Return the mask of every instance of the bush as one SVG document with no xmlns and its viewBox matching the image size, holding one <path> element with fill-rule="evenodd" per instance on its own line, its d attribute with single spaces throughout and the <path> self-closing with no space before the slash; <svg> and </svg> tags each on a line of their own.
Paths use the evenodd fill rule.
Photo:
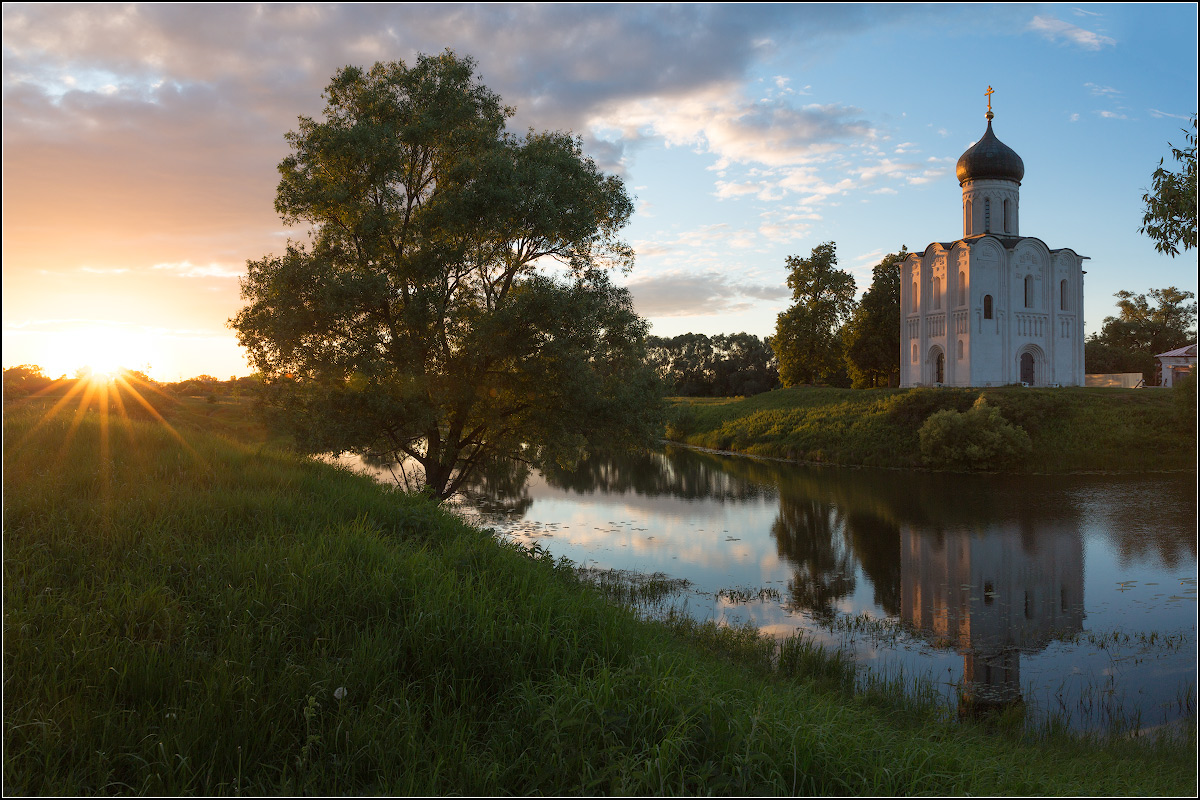
<svg viewBox="0 0 1200 800">
<path fill-rule="evenodd" d="M 669 407 L 666 412 L 665 438 L 674 441 L 682 441 L 695 429 L 695 413 L 690 403 L 682 402 Z"/>
<path fill-rule="evenodd" d="M 881 407 L 886 410 L 891 420 L 897 424 L 912 429 L 921 425 L 934 413 L 946 410 L 965 411 L 970 408 L 977 395 L 975 391 L 966 389 L 917 387 L 907 391 L 895 394 L 885 400 Z"/>
<path fill-rule="evenodd" d="M 998 409 L 988 405 L 982 395 L 969 410 L 963 413 L 952 410 L 939 411 L 931 415 L 919 430 L 920 447 L 923 459 L 928 466 L 952 469 L 986 470 L 1003 468 L 1027 456 L 1032 450 L 1028 434 L 1021 428 L 1006 421 Z"/>
</svg>

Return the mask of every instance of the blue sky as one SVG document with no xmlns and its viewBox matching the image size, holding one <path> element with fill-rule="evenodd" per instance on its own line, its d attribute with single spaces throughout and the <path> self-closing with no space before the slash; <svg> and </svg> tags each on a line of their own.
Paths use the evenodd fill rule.
<svg viewBox="0 0 1200 800">
<path fill-rule="evenodd" d="M 772 333 L 776 315 L 790 304 L 784 261 L 829 240 L 864 291 L 878 258 L 907 244 L 910 250 L 961 236 L 960 193 L 953 164 L 985 128 L 986 88 L 992 85 L 996 135 L 1024 158 L 1020 232 L 1091 257 L 1085 287 L 1086 328 L 1093 333 L 1114 310 L 1113 292 L 1166 287 L 1196 291 L 1196 251 L 1170 259 L 1137 231 L 1151 173 L 1197 108 L 1195 4 L 977 5 L 722 5 L 82 6 L 4 5 L 4 365 L 38 362 L 54 373 L 71 371 L 95 348 L 114 350 L 160 379 L 249 372 L 224 321 L 240 308 L 237 281 L 247 260 L 280 250 L 288 235 L 273 211 L 276 168 L 298 114 L 319 115 L 321 90 L 338 67 L 449 49 L 475 57 L 482 80 L 518 110 L 511 127 L 572 130 L 602 167 L 622 175 L 639 208 L 625 235 L 638 252 L 637 267 L 625 280 L 655 333 Z"/>
</svg>

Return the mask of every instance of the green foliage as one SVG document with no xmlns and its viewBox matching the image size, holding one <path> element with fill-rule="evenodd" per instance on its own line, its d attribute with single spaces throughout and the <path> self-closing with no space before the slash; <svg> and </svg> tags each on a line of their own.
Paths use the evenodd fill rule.
<svg viewBox="0 0 1200 800">
<path fill-rule="evenodd" d="M 854 389 L 899 384 L 900 312 L 900 268 L 908 253 L 905 246 L 900 252 L 887 255 L 874 269 L 872 285 L 864 295 L 842 331 L 846 366 Z"/>
<path fill-rule="evenodd" d="M 1186 145 L 1182 150 L 1168 143 L 1173 156 L 1182 166 L 1177 173 L 1165 168 L 1163 158 L 1152 176 L 1154 189 L 1143 196 L 1145 207 L 1142 226 L 1139 230 L 1154 240 L 1156 251 L 1174 256 L 1178 255 L 1180 244 L 1185 251 L 1197 246 L 1197 165 L 1196 142 L 1197 115 L 1192 114 L 1192 131 L 1184 129 Z"/>
<path fill-rule="evenodd" d="M 621 180 L 600 173 L 576 137 L 556 132 L 508 135 L 504 120 L 514 112 L 474 77 L 474 61 L 447 53 L 419 57 L 411 68 L 400 61 L 338 71 L 326 91 L 324 120 L 300 118 L 298 130 L 287 135 L 294 152 L 281 162 L 276 208 L 286 223 L 312 224 L 312 246 L 289 243 L 284 254 L 250 262 L 241 292 L 248 305 L 230 322 L 263 380 L 262 401 L 269 418 L 309 452 L 353 451 L 411 458 L 420 465 L 426 492 L 446 499 L 482 464 L 505 456 L 570 464 L 591 446 L 622 447 L 646 442 L 660 427 L 659 383 L 644 363 L 647 324 L 634 313 L 630 294 L 609 281 L 609 268 L 630 269 L 634 253 L 616 237 L 633 210 Z M 541 268 L 556 260 L 566 275 L 552 278 Z"/>
<path fill-rule="evenodd" d="M 1115 294 L 1119 315 L 1106 317 L 1100 331 L 1085 343 L 1085 369 L 1092 373 L 1115 372 L 1142 372 L 1147 385 L 1154 385 L 1157 368 L 1155 355 L 1175 349 L 1194 341 L 1197 307 L 1194 293 L 1171 286 L 1164 289 L 1151 289 L 1146 296 L 1123 290 Z"/>
<path fill-rule="evenodd" d="M 832 241 L 814 247 L 809 258 L 787 257 L 788 283 L 793 292 L 794 304 L 786 311 L 778 315 L 776 333 L 770 343 L 779 360 L 780 379 L 784 386 L 811 383 L 837 375 L 843 368 L 841 342 L 838 335 L 839 329 L 854 309 L 855 282 L 849 272 L 837 269 L 836 245 Z"/>
<path fill-rule="evenodd" d="M 1028 455 L 1032 449 L 1028 434 L 1021 428 L 1013 425 L 1004 419 L 998 408 L 988 405 L 982 395 L 967 412 L 948 410 L 933 413 L 920 428 L 919 435 L 922 457 L 927 465 L 940 468 L 978 470 L 1001 470 L 1009 467 Z"/>
<path fill-rule="evenodd" d="M 749 396 L 775 388 L 779 382 L 777 361 L 768 343 L 758 337 L 744 333 L 711 336 L 689 333 L 670 338 L 652 336 L 647 339 L 648 362 L 664 381 L 667 393 L 673 396 Z"/>
<path fill-rule="evenodd" d="M 907 391 L 893 394 L 882 403 L 881 408 L 888 416 L 892 423 L 906 428 L 917 429 L 934 413 L 949 410 L 961 412 L 971 408 L 978 396 L 977 392 L 971 389 L 918 387 Z"/>
<path fill-rule="evenodd" d="M 693 430 L 696 423 L 695 413 L 692 406 L 687 403 L 676 403 L 667 408 L 665 430 L 665 438 L 674 441 L 681 441 Z"/>
</svg>

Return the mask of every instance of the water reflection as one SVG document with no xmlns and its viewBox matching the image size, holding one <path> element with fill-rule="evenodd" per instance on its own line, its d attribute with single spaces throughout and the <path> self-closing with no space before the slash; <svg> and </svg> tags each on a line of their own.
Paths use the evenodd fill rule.
<svg viewBox="0 0 1200 800">
<path fill-rule="evenodd" d="M 1021 703 L 1020 656 L 1043 650 L 1054 639 L 1083 630 L 1083 549 L 1080 528 L 1066 525 L 1047 526 L 1034 534 L 1027 525 L 1001 522 L 972 530 L 944 531 L 933 534 L 905 524 L 901 530 L 901 618 L 934 647 L 954 649 L 964 657 L 960 714 L 984 711 Z"/>
<path fill-rule="evenodd" d="M 694 612 L 732 620 L 731 611 L 743 612 L 765 629 L 783 632 L 798 626 L 817 631 L 840 617 L 863 614 L 902 625 L 927 663 L 960 664 L 949 679 L 963 714 L 1029 701 L 1029 678 L 1039 679 L 1061 706 L 1066 694 L 1090 691 L 1070 682 L 1078 678 L 1108 680 L 1105 691 L 1116 697 L 1119 678 L 1133 702 L 1158 709 L 1176 693 L 1172 681 L 1195 685 L 1195 652 L 1175 652 L 1116 659 L 1110 651 L 1084 653 L 1068 644 L 1093 618 L 1107 629 L 1173 631 L 1195 644 L 1195 476 L 989 476 L 805 467 L 671 447 L 661 452 L 586 460 L 574 471 L 531 471 L 523 464 L 494 464 L 465 491 L 469 504 L 483 512 L 486 522 L 512 534 L 546 538 L 545 544 L 579 562 L 685 577 L 709 591 L 729 587 L 779 585 L 780 603 L 733 609 L 719 599 Z M 886 657 L 910 658 L 907 643 Z"/>
</svg>

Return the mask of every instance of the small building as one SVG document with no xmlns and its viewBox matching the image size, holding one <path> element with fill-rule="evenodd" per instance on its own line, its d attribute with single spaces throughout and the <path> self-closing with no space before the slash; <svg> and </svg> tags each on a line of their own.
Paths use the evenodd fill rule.
<svg viewBox="0 0 1200 800">
<path fill-rule="evenodd" d="M 985 134 L 959 158 L 956 173 L 962 192 L 962 238 L 952 242 L 932 242 L 922 252 L 914 252 L 901 264 L 901 387 L 940 385 L 980 387 L 1013 384 L 1082 386 L 1084 381 L 1083 263 L 1086 258 L 1067 248 L 1050 249 L 1040 238 L 1019 235 L 1019 191 L 1025 168 L 1018 154 L 998 140 L 993 131 L 990 88 Z"/>
<path fill-rule="evenodd" d="M 1161 387 L 1171 387 L 1188 375 L 1194 372 L 1197 361 L 1197 343 L 1156 355 L 1155 358 L 1159 361 L 1161 373 Z"/>
</svg>

